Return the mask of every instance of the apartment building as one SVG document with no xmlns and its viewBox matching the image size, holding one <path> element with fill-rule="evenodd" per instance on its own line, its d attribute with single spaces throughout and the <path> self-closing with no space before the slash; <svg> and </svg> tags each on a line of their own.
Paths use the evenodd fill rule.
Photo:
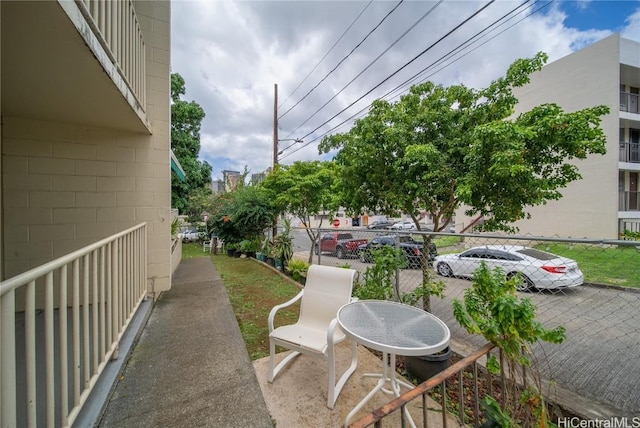
<svg viewBox="0 0 640 428">
<path fill-rule="evenodd" d="M 1 155 L 1 279 L 7 279 L 142 222 L 147 222 L 147 274 L 155 292 L 170 288 L 170 69 L 170 1 L 114 1 L 96 0 L 54 1 L 0 1 L 1 25 L 1 108 L 2 124 Z"/>
<path fill-rule="evenodd" d="M 640 68 L 640 43 L 622 38 L 617 33 L 549 64 L 539 72 L 532 74 L 530 83 L 514 92 L 519 101 L 515 114 L 523 112 L 543 103 L 556 103 L 568 112 L 598 105 L 610 106 L 610 114 L 604 116 L 601 125 L 607 140 L 607 153 L 603 155 L 592 155 L 582 161 L 577 161 L 582 179 L 569 184 L 567 188 L 561 190 L 563 197 L 557 201 L 551 201 L 544 205 L 529 208 L 532 218 L 515 223 L 522 234 L 582 238 L 594 238 L 617 239 L 625 229 L 640 231 L 640 199 L 638 189 L 638 177 L 640 173 L 640 112 L 639 108 Z M 456 218 L 463 223 L 472 221 L 459 212 Z"/>
</svg>

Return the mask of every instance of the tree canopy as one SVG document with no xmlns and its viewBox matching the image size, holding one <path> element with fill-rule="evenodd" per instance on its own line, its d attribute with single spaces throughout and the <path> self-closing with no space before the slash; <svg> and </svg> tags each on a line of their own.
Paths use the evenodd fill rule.
<svg viewBox="0 0 640 428">
<path fill-rule="evenodd" d="M 484 215 L 484 228 L 494 230 L 514 230 L 510 223 L 528 216 L 525 208 L 561 197 L 560 189 L 580 177 L 578 167 L 570 161 L 584 158 L 593 153 L 605 153 L 606 138 L 599 125 L 601 116 L 608 113 L 608 106 L 598 106 L 568 113 L 555 104 L 545 104 L 512 118 L 517 101 L 512 89 L 528 84 L 530 74 L 541 69 L 548 57 L 540 52 L 534 58 L 517 60 L 509 68 L 505 76 L 494 81 L 486 88 L 477 90 L 461 85 L 445 87 L 428 82 L 412 87 L 409 93 L 394 103 L 378 99 L 373 103 L 367 116 L 357 122 L 349 132 L 325 137 L 320 146 L 321 153 L 339 149 L 334 160 L 339 165 L 342 205 L 356 212 L 366 210 L 392 215 L 402 212 L 409 214 L 419 228 L 420 213 L 423 209 L 432 215 L 435 231 L 443 230 L 459 206 L 464 203 L 469 207 L 467 215 Z"/>
<path fill-rule="evenodd" d="M 254 240 L 262 237 L 265 230 L 273 224 L 278 212 L 274 207 L 267 192 L 256 186 L 242 186 L 231 192 L 220 194 L 213 197 L 208 225 L 208 229 L 214 231 L 225 243 L 237 243 L 243 240 Z"/>
<path fill-rule="evenodd" d="M 320 153 L 338 149 L 334 160 L 339 167 L 338 187 L 342 196 L 341 204 L 353 212 L 370 211 L 390 215 L 409 213 L 418 230 L 423 209 L 431 215 L 434 231 L 442 231 L 460 206 L 465 203 L 467 216 L 482 215 L 484 230 L 514 231 L 513 222 L 528 217 L 527 208 L 561 197 L 560 189 L 581 176 L 572 160 L 585 158 L 592 153 L 605 154 L 606 139 L 600 126 L 601 116 L 610 112 L 607 106 L 597 106 L 569 113 L 554 104 L 543 104 L 513 118 L 517 101 L 512 89 L 528 84 L 531 74 L 541 69 L 547 59 L 546 54 L 540 53 L 530 59 L 519 59 L 510 66 L 505 75 L 479 91 L 459 84 L 446 87 L 429 82 L 414 86 L 396 103 L 378 100 L 373 103 L 367 116 L 357 122 L 349 132 L 325 137 L 320 145 Z M 431 280 L 432 272 L 423 259 L 423 307 L 430 311 L 430 294 L 440 295 L 443 289 Z M 423 235 L 425 247 L 429 244 L 430 235 Z"/>
<path fill-rule="evenodd" d="M 337 207 L 337 201 L 335 189 L 336 175 L 336 166 L 333 162 L 307 161 L 298 161 L 290 165 L 278 165 L 272 173 L 261 183 L 261 187 L 268 191 L 273 202 L 280 213 L 288 212 L 300 219 L 312 243 L 317 240 L 317 233 L 310 226 L 311 216 L 329 211 L 333 212 Z M 311 262 L 312 252 L 310 250 L 309 262 Z"/>
<path fill-rule="evenodd" d="M 176 175 L 172 176 L 172 207 L 177 209 L 181 212 L 189 211 L 189 199 L 192 193 L 208 189 L 211 179 L 212 167 L 205 161 L 199 161 L 198 157 L 200 150 L 200 133 L 201 123 L 205 115 L 203 109 L 194 101 L 187 102 L 181 99 L 181 95 L 185 94 L 185 81 L 179 73 L 171 73 L 171 146 L 186 175 L 186 181 L 181 181 Z"/>
</svg>

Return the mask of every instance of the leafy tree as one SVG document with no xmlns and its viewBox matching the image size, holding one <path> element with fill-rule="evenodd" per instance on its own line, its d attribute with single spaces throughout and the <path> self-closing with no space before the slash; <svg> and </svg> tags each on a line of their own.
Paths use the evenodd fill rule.
<svg viewBox="0 0 640 428">
<path fill-rule="evenodd" d="M 213 230 L 225 243 L 238 243 L 243 240 L 254 240 L 263 236 L 264 230 L 272 225 L 277 213 L 267 193 L 261 188 L 254 186 L 243 186 L 232 192 L 218 195 L 213 198 L 208 225 L 209 230 Z"/>
<path fill-rule="evenodd" d="M 472 286 L 465 290 L 463 301 L 454 298 L 453 305 L 454 316 L 458 323 L 470 333 L 481 335 L 488 341 L 501 349 L 506 360 L 505 371 L 509 380 L 509 394 L 502 394 L 505 399 L 501 409 L 495 399 L 487 398 L 482 405 L 490 407 L 490 413 L 496 422 L 508 415 L 513 415 L 508 426 L 530 426 L 545 427 L 548 423 L 544 400 L 541 394 L 542 384 L 531 349 L 531 345 L 539 342 L 562 343 L 566 337 L 566 330 L 562 325 L 549 330 L 536 320 L 536 306 L 527 298 L 521 299 L 515 294 L 519 278 L 505 279 L 505 273 L 499 268 L 490 270 L 484 262 L 474 273 Z M 487 367 L 494 375 L 500 371 L 500 364 L 493 354 L 487 361 Z M 522 378 L 521 373 L 526 373 L 528 378 L 533 378 L 534 384 L 528 386 L 528 379 Z M 521 415 L 534 420 L 521 421 L 517 418 Z M 525 372 L 522 369 L 523 365 L 529 369 Z M 523 413 L 523 408 L 529 411 Z M 519 384 L 525 385 L 520 389 Z"/>
<path fill-rule="evenodd" d="M 199 161 L 198 157 L 200 149 L 200 133 L 201 123 L 205 115 L 203 109 L 194 101 L 188 102 L 180 99 L 181 95 L 185 95 L 185 81 L 179 73 L 171 73 L 171 146 L 177 158 L 185 171 L 186 181 L 181 181 L 176 175 L 172 176 L 172 206 L 182 212 L 189 211 L 189 196 L 200 189 L 209 189 L 212 167 L 205 161 Z"/>
<path fill-rule="evenodd" d="M 524 208 L 562 197 L 559 189 L 581 177 L 575 164 L 568 163 L 573 159 L 583 159 L 592 153 L 605 153 L 606 138 L 599 126 L 601 116 L 609 112 L 608 106 L 599 106 L 570 113 L 553 104 L 542 105 L 511 119 L 517 101 L 512 89 L 528 84 L 530 74 L 541 69 L 548 56 L 540 52 L 534 58 L 517 60 L 509 68 L 505 76 L 494 81 L 486 88 L 477 90 L 460 85 L 445 87 L 428 82 L 412 87 L 409 93 L 393 104 L 380 99 L 373 103 L 368 115 L 357 122 L 349 132 L 325 137 L 320 146 L 321 153 L 339 149 L 334 161 L 339 165 L 340 178 L 338 184 L 342 197 L 341 203 L 355 212 L 365 210 L 391 215 L 401 212 L 409 214 L 419 230 L 420 211 L 425 210 L 432 216 L 435 231 L 442 231 L 462 203 L 468 206 L 467 215 L 481 214 L 485 217 L 484 227 L 488 230 L 514 230 L 510 223 L 528 216 Z M 429 265 L 423 259 L 423 288 L 427 288 L 427 296 L 422 300 L 426 310 L 430 309 L 428 294 L 439 294 L 442 290 L 433 286 Z M 431 237 L 425 234 L 425 249 Z"/>
<path fill-rule="evenodd" d="M 310 227 L 311 216 L 328 210 L 334 211 L 337 206 L 334 189 L 336 174 L 336 168 L 334 162 L 306 161 L 298 161 L 290 165 L 280 165 L 259 185 L 268 191 L 279 213 L 288 212 L 300 219 L 312 244 L 308 260 L 311 264 L 313 253 L 313 244 L 318 238 L 318 232 Z"/>
</svg>

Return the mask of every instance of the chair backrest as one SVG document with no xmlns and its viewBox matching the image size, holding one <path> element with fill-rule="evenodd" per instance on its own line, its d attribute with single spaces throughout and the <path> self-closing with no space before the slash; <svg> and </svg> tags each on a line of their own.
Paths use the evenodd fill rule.
<svg viewBox="0 0 640 428">
<path fill-rule="evenodd" d="M 354 279 L 357 271 L 353 269 L 348 269 L 328 266 L 316 265 L 311 265 L 308 271 L 304 289 L 304 293 L 301 304 L 299 322 L 305 325 L 322 329 L 326 329 L 332 319 L 336 317 L 338 309 L 350 301 L 352 292 Z"/>
</svg>

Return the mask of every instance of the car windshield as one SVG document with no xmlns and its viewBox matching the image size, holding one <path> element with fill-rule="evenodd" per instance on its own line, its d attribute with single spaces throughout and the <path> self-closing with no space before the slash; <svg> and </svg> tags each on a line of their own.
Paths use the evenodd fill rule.
<svg viewBox="0 0 640 428">
<path fill-rule="evenodd" d="M 517 252 L 536 259 L 545 261 L 552 260 L 558 258 L 558 256 L 546 252 L 531 248 L 527 248 L 519 250 Z"/>
</svg>

